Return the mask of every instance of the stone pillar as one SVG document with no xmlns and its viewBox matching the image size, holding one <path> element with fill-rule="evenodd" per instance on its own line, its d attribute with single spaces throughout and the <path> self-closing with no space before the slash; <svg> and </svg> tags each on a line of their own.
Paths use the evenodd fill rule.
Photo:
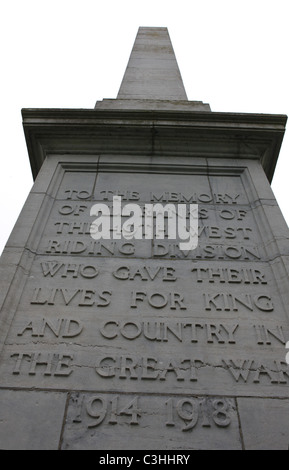
<svg viewBox="0 0 289 470">
<path fill-rule="evenodd" d="M 286 116 L 211 112 L 208 104 L 197 101 L 188 101 L 166 28 L 140 28 L 117 99 L 98 102 L 94 109 L 26 109 L 22 111 L 24 129 L 35 183 L 3 253 L 1 261 L 0 327 L 0 448 L 5 449 L 183 449 L 287 449 L 289 442 L 289 370 L 286 360 L 286 343 L 289 338 L 288 301 L 288 229 L 270 187 L 285 128 Z M 198 247 L 187 252 L 180 247 L 181 237 L 158 239 L 93 239 L 90 232 L 92 206 L 102 204 L 112 210 L 114 196 L 121 197 L 122 205 L 137 204 L 143 210 L 146 204 L 177 205 L 198 205 Z M 122 215 L 121 224 L 129 217 Z"/>
</svg>

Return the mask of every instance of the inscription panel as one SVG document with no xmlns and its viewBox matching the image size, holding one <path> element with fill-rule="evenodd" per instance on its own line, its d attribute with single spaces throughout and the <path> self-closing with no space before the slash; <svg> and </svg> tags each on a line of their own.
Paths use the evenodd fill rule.
<svg viewBox="0 0 289 470">
<path fill-rule="evenodd" d="M 235 403 L 233 399 L 221 397 L 167 396 L 100 394 L 96 393 L 84 394 L 72 394 L 69 402 L 68 413 L 64 433 L 62 449 L 80 450 L 84 448 L 95 449 L 160 449 L 217 449 L 221 448 L 234 449 L 241 449 L 241 445 L 238 427 L 238 422 Z M 150 433 L 146 432 L 149 427 Z"/>
<path fill-rule="evenodd" d="M 181 240 L 178 236 L 173 240 L 168 240 L 167 216 L 165 216 L 165 229 L 164 240 L 148 240 L 143 236 L 142 240 L 131 239 L 113 240 L 111 231 L 111 239 L 94 240 L 91 236 L 90 227 L 96 217 L 90 216 L 90 210 L 96 202 L 57 201 L 54 205 L 47 223 L 38 251 L 44 255 L 63 255 L 101 257 L 113 256 L 118 257 L 140 257 L 197 259 L 258 260 L 264 257 L 264 250 L 261 236 L 254 218 L 253 210 L 244 205 L 236 207 L 199 204 L 198 218 L 199 216 L 198 245 L 197 249 L 190 252 L 181 250 L 180 245 Z M 143 211 L 143 228 L 144 226 L 145 202 L 137 202 Z M 128 220 L 128 216 L 122 216 L 121 221 L 121 226 Z M 113 206 L 110 201 L 106 203 L 112 215 Z M 114 219 L 110 216 L 110 227 Z M 187 213 L 187 224 L 189 224 L 189 217 Z M 154 229 L 156 220 L 154 216 Z"/>
<path fill-rule="evenodd" d="M 26 383 L 35 386 L 39 381 L 47 387 L 80 388 L 84 382 L 87 389 L 131 390 L 168 391 L 172 393 L 180 387 L 188 393 L 193 388 L 194 392 L 208 393 L 213 380 L 216 392 L 237 390 L 241 394 L 259 394 L 261 386 L 267 388 L 269 394 L 287 393 L 289 378 L 284 352 L 288 329 L 277 287 L 272 279 L 272 272 L 265 263 L 228 263 L 221 269 L 217 263 L 182 261 L 135 260 L 90 260 L 86 258 L 70 259 L 63 257 L 48 258 L 45 262 L 40 256 L 35 259 L 22 299 L 21 307 L 17 313 L 6 341 L 5 366 L 1 368 L 4 384 Z"/>
<path fill-rule="evenodd" d="M 212 390 L 219 395 L 285 396 L 288 392 L 289 370 L 285 360 L 285 345 L 289 335 L 286 308 L 268 261 L 268 250 L 258 218 L 261 211 L 256 211 L 252 188 L 243 184 L 242 171 L 228 179 L 216 173 L 208 176 L 205 171 L 195 175 L 133 174 L 113 173 L 65 171 L 50 213 L 45 214 L 47 220 L 17 311 L 5 342 L 0 368 L 4 386 L 22 386 L 106 392 L 165 393 L 210 394 Z M 90 209 L 95 202 L 105 202 L 111 209 L 113 195 L 121 196 L 124 203 L 137 203 L 142 207 L 147 203 L 199 205 L 199 247 L 190 253 L 180 250 L 178 244 L 165 236 L 165 240 L 93 240 L 90 235 Z"/>
</svg>

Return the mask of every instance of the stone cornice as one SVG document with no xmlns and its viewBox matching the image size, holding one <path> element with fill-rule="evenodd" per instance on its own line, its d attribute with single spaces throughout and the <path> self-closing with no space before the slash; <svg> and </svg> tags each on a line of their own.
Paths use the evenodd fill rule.
<svg viewBox="0 0 289 470">
<path fill-rule="evenodd" d="M 78 153 L 91 154 L 96 153 L 148 155 L 159 156 L 194 156 L 226 158 L 252 158 L 260 160 L 269 180 L 272 180 L 285 130 L 287 115 L 187 111 L 149 110 L 135 109 L 131 110 L 95 109 L 23 109 L 22 113 L 24 129 L 33 176 L 36 177 L 46 156 L 55 153 Z"/>
</svg>

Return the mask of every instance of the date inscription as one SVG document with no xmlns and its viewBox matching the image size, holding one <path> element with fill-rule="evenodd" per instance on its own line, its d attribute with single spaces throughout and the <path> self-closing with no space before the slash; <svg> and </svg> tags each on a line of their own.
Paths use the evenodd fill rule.
<svg viewBox="0 0 289 470">
<path fill-rule="evenodd" d="M 149 420 L 150 422 L 156 420 L 164 427 L 172 427 L 181 432 L 188 432 L 197 427 L 201 427 L 205 428 L 216 427 L 224 428 L 230 426 L 234 409 L 233 400 L 228 398 L 218 397 L 156 397 L 152 397 L 105 394 L 88 394 L 86 395 L 77 393 L 72 396 L 70 401 L 71 413 L 70 420 L 76 425 L 81 423 L 87 428 L 95 428 L 103 426 L 118 425 L 118 424 L 138 427 L 144 425 Z M 157 408 L 154 408 L 153 401 L 159 402 Z"/>
</svg>

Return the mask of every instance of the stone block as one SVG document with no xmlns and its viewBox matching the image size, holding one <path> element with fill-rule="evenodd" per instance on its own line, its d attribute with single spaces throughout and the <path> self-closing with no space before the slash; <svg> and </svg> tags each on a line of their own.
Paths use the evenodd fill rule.
<svg viewBox="0 0 289 470">
<path fill-rule="evenodd" d="M 54 393 L 30 391 L 0 390 L 0 446 L 1 450 L 57 450 L 59 445 L 65 408 L 66 398 L 66 393 Z"/>
<path fill-rule="evenodd" d="M 285 399 L 247 398 L 237 398 L 240 420 L 244 442 L 244 446 L 246 450 L 288 450 L 289 446 L 289 400 Z"/>
<path fill-rule="evenodd" d="M 238 420 L 234 399 L 215 397 L 137 395 L 94 393 L 86 394 L 78 393 L 71 396 L 68 408 L 68 413 L 63 436 L 62 449 L 67 450 L 99 449 L 104 450 L 121 450 L 125 449 L 154 450 L 165 450 L 169 451 L 178 450 L 241 450 Z"/>
</svg>

